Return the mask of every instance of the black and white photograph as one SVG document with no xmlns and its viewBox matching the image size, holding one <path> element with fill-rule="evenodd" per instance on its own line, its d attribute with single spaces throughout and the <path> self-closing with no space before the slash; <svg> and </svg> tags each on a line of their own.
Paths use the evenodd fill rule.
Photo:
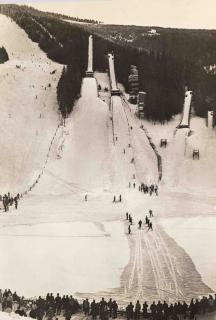
<svg viewBox="0 0 216 320">
<path fill-rule="evenodd" d="M 148 320 L 216 320 L 216 0 L 8 0 L 0 1 L 0 320 Z"/>
</svg>

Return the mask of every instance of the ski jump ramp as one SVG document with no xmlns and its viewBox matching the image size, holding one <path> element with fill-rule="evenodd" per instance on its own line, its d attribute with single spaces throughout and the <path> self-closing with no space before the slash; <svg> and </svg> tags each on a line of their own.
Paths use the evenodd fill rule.
<svg viewBox="0 0 216 320">
<path fill-rule="evenodd" d="M 118 89 L 115 75 L 114 60 L 114 55 L 112 54 L 108 54 L 109 65 L 109 69 L 111 85 L 111 95 L 115 95 L 119 96 L 120 94 L 120 90 Z"/>
<path fill-rule="evenodd" d="M 86 77 L 93 77 L 93 37 L 91 34 L 89 37 L 88 55 L 88 67 L 86 73 Z"/>
<path fill-rule="evenodd" d="M 193 91 L 186 91 L 185 96 L 183 111 L 182 119 L 178 127 L 176 128 L 189 128 L 190 114 L 191 108 L 192 92 Z"/>
</svg>

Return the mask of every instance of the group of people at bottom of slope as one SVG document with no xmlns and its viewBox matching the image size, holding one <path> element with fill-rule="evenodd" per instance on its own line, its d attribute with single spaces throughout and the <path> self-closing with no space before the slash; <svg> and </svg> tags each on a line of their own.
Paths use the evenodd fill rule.
<svg viewBox="0 0 216 320">
<path fill-rule="evenodd" d="M 4 292 L 0 290 L 0 306 L 2 311 L 9 312 L 13 311 L 20 316 L 27 317 L 27 316 L 33 319 L 42 320 L 44 319 L 49 320 L 58 320 L 58 317 L 64 317 L 65 320 L 70 320 L 73 314 L 74 314 L 80 310 L 80 306 L 77 300 L 72 297 L 73 296 L 64 295 L 61 297 L 58 293 L 55 297 L 52 293 L 48 293 L 44 299 L 40 296 L 36 299 L 32 300 L 22 297 L 18 296 L 16 292 L 12 293 L 11 290 L 5 290 Z"/>
<path fill-rule="evenodd" d="M 190 304 L 184 301 L 180 301 L 168 304 L 166 301 L 161 302 L 160 300 L 156 302 L 148 303 L 146 300 L 142 305 L 138 299 L 134 305 L 131 301 L 125 308 L 119 308 L 119 307 L 116 301 L 110 298 L 108 302 L 105 301 L 103 297 L 100 302 L 95 302 L 95 299 L 91 304 L 88 299 L 83 300 L 82 308 L 85 315 L 87 316 L 91 315 L 93 320 L 99 319 L 103 320 L 107 320 L 110 318 L 116 319 L 120 314 L 121 317 L 126 317 L 127 320 L 138 320 L 142 319 L 159 320 L 170 320 L 197 319 L 196 316 L 205 314 L 207 312 L 212 312 L 216 310 L 216 293 L 215 296 L 209 295 L 209 297 L 203 297 L 200 299 L 191 299 Z"/>
<path fill-rule="evenodd" d="M 139 190 L 140 192 L 144 192 L 144 194 L 149 194 L 150 196 L 155 193 L 156 196 L 158 196 L 158 186 L 157 184 L 153 184 L 149 185 L 149 186 L 143 183 L 141 183 L 140 187 L 139 185 Z"/>
<path fill-rule="evenodd" d="M 7 192 L 9 193 L 2 195 L 4 196 L 0 195 L 0 201 L 2 201 L 3 208 L 4 212 L 8 212 L 10 207 L 14 205 L 15 209 L 19 208 L 18 207 L 18 201 L 20 198 L 20 194 L 18 193 L 15 197 L 11 196 L 10 192 Z"/>
<path fill-rule="evenodd" d="M 138 187 L 139 191 L 144 193 L 145 194 L 149 194 L 151 197 L 154 193 L 157 197 L 158 195 L 158 185 L 156 184 L 146 185 L 148 184 L 141 183 Z M 132 188 L 136 188 L 136 184 L 134 181 L 133 183 L 129 182 L 129 188 L 134 187 Z"/>
<path fill-rule="evenodd" d="M 89 299 L 84 299 L 82 303 L 79 303 L 77 299 L 67 295 L 60 296 L 58 293 L 55 297 L 52 293 L 48 293 L 45 298 L 27 299 L 8 289 L 9 290 L 0 290 L 0 310 L 10 313 L 12 310 L 18 315 L 25 317 L 29 316 L 30 318 L 40 320 L 61 320 L 59 319 L 71 320 L 72 315 L 82 310 L 85 316 L 87 317 L 91 315 L 93 320 L 97 320 L 98 316 L 102 320 L 109 320 L 109 318 L 117 318 L 120 313 L 122 319 L 125 315 L 127 320 L 151 319 L 152 320 L 171 320 L 192 319 L 196 319 L 197 315 L 202 315 L 216 311 L 216 294 L 203 297 L 199 299 L 191 299 L 190 303 L 186 303 L 185 301 L 178 301 L 169 304 L 165 301 L 152 302 L 150 305 L 145 301 L 142 305 L 138 299 L 134 305 L 131 301 L 126 308 L 119 308 L 118 303 L 111 298 L 107 301 L 103 298 L 98 302 L 94 300 L 90 303 Z"/>
<path fill-rule="evenodd" d="M 185 302 L 182 304 L 178 304 L 172 305 L 174 304 L 168 305 L 165 300 L 162 304 L 159 300 L 157 304 L 156 304 L 154 300 L 152 304 L 148 305 L 147 301 L 145 301 L 141 307 L 141 305 L 138 299 L 135 305 L 135 307 L 131 301 L 126 308 L 126 316 L 127 320 L 136 319 L 134 320 L 139 320 L 140 318 L 156 320 L 165 320 L 170 319 L 175 320 L 179 320 L 178 316 L 179 312 L 186 317 L 186 311 L 188 308 L 187 304 Z M 180 309 L 181 306 L 181 311 Z"/>
<path fill-rule="evenodd" d="M 40 320 L 44 320 L 44 316 L 47 320 L 58 320 L 58 316 L 63 316 L 65 320 L 70 320 L 73 314 L 74 314 L 78 311 L 80 307 L 78 301 L 70 295 L 70 296 L 66 295 L 60 296 L 58 292 L 56 296 L 55 297 L 52 293 L 48 293 L 45 299 L 40 297 L 35 301 L 33 303 L 31 307 L 31 311 L 29 312 L 29 316 L 34 319 Z"/>
<path fill-rule="evenodd" d="M 148 229 L 148 231 L 153 231 L 153 226 L 152 222 L 150 218 L 151 218 L 155 217 L 153 216 L 153 212 L 150 208 L 149 213 L 149 218 L 148 215 L 146 215 L 145 220 L 145 225 L 147 225 Z M 126 214 L 126 219 L 129 223 L 128 228 L 128 234 L 131 234 L 131 225 L 133 225 L 133 219 L 131 215 L 127 211 Z M 138 229 L 140 229 L 141 231 L 143 222 L 141 219 L 138 222 Z"/>
<path fill-rule="evenodd" d="M 138 300 L 134 306 L 131 301 L 126 308 L 126 316 L 127 320 L 133 319 L 138 320 L 141 318 L 155 320 L 170 320 L 193 319 L 197 319 L 197 316 L 206 314 L 208 312 L 214 312 L 216 309 L 216 293 L 214 296 L 210 295 L 207 297 L 204 296 L 200 299 L 191 299 L 190 303 L 186 303 L 185 301 L 179 301 L 174 303 L 168 304 L 165 300 L 163 303 L 159 300 L 156 304 L 154 300 L 150 305 L 145 301 L 142 306 Z"/>
<path fill-rule="evenodd" d="M 117 318 L 118 306 L 117 302 L 111 298 L 110 298 L 108 302 L 103 298 L 102 298 L 100 302 L 96 302 L 95 299 L 90 303 L 88 299 L 85 299 L 83 302 L 83 311 L 86 316 L 91 315 L 93 320 L 97 320 L 98 315 L 101 320 L 107 320 L 111 317 L 112 319 L 116 319 Z"/>
</svg>

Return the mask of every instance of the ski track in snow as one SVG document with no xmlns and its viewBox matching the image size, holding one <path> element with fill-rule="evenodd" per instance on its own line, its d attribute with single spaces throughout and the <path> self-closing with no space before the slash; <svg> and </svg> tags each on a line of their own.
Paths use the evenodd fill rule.
<svg viewBox="0 0 216 320">
<path fill-rule="evenodd" d="M 145 249 L 143 246 L 144 243 L 151 261 L 151 265 L 154 275 L 155 282 L 158 298 L 162 300 L 167 299 L 167 301 L 173 301 L 185 298 L 181 292 L 177 282 L 176 275 L 176 271 L 172 259 L 168 250 L 157 229 L 154 233 L 149 232 L 145 232 L 142 230 L 138 230 L 136 233 L 135 246 L 135 253 L 133 265 L 128 282 L 126 289 L 126 293 L 132 289 L 132 287 L 136 287 L 136 277 L 137 279 L 137 288 L 135 294 L 135 300 L 139 299 L 141 300 L 145 297 L 143 290 L 144 268 L 144 262 L 146 258 L 144 255 Z"/>
</svg>

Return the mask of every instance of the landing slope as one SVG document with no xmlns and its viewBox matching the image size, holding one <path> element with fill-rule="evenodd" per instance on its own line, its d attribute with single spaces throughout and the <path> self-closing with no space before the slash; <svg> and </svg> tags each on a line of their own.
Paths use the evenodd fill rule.
<svg viewBox="0 0 216 320">
<path fill-rule="evenodd" d="M 94 78 L 84 78 L 82 86 L 81 98 L 75 107 L 71 116 L 57 138 L 53 149 L 52 158 L 45 171 L 45 175 L 36 189 L 35 193 L 61 194 L 76 193 L 93 191 L 105 191 L 109 186 L 109 171 L 108 167 L 109 163 L 108 120 L 108 108 L 106 104 L 97 97 L 97 85 Z"/>
</svg>

